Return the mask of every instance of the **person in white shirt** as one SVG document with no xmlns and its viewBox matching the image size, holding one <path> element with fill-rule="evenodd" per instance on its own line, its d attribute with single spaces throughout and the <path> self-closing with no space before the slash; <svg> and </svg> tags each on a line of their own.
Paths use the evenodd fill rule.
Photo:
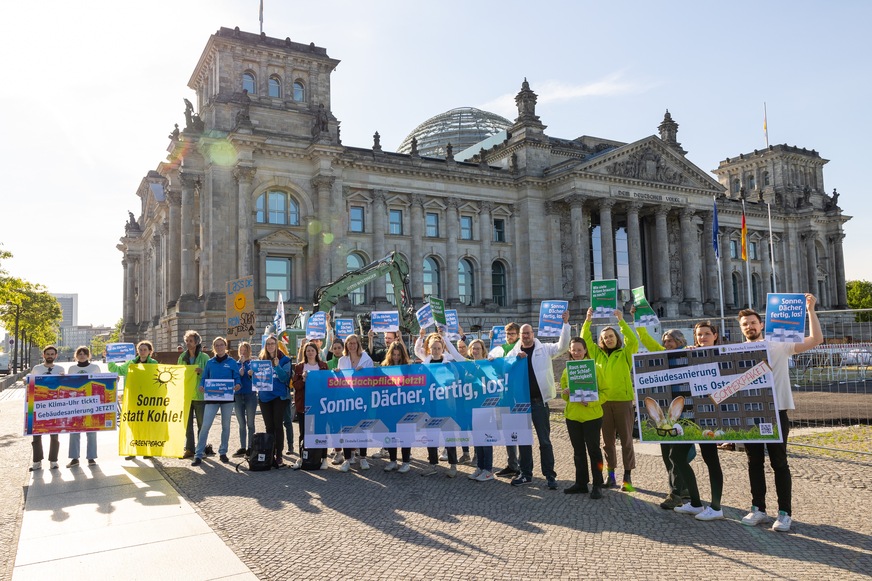
<svg viewBox="0 0 872 581">
<path fill-rule="evenodd" d="M 91 352 L 87 346 L 78 346 L 75 352 L 76 365 L 71 366 L 68 370 L 68 375 L 83 374 L 88 374 L 90 375 L 102 373 L 102 371 L 98 365 L 90 361 Z M 79 465 L 80 447 L 81 434 L 77 432 L 70 434 L 68 454 L 70 460 L 66 467 L 69 468 Z M 86 434 L 86 458 L 90 466 L 96 464 L 97 452 L 97 431 L 88 431 Z"/>
<path fill-rule="evenodd" d="M 54 345 L 48 345 L 42 350 L 43 363 L 34 366 L 30 373 L 33 375 L 64 375 L 64 370 L 54 364 L 58 351 Z M 33 435 L 32 448 L 33 448 L 32 459 L 33 463 L 29 470 L 34 471 L 41 470 L 41 463 L 44 457 L 42 441 L 42 435 Z M 59 438 L 57 434 L 50 434 L 50 444 L 49 455 L 50 469 L 58 469 Z"/>
<path fill-rule="evenodd" d="M 752 509 L 742 520 L 742 524 L 753 526 L 769 520 L 766 510 L 765 449 L 768 453 L 770 464 L 774 472 L 775 486 L 779 512 L 771 529 L 781 532 L 789 532 L 792 522 L 792 480 L 787 457 L 787 442 L 789 430 L 789 421 L 787 411 L 795 409 L 789 374 L 788 360 L 791 356 L 810 350 L 823 342 L 823 336 L 819 320 L 815 312 L 816 298 L 811 294 L 805 293 L 810 335 L 800 343 L 768 342 L 769 366 L 771 367 L 776 398 L 780 410 L 781 442 L 744 444 L 748 460 L 748 469 L 752 498 Z M 741 332 L 748 342 L 763 341 L 764 324 L 760 315 L 750 308 L 739 311 L 738 318 Z"/>
</svg>

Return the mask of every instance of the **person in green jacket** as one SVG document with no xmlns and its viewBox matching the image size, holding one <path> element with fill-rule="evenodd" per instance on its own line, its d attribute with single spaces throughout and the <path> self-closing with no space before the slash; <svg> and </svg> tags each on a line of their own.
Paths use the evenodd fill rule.
<svg viewBox="0 0 872 581">
<path fill-rule="evenodd" d="M 130 364 L 156 364 L 159 362 L 151 357 L 154 350 L 152 343 L 145 340 L 139 342 L 136 347 L 138 355 L 135 358 L 120 365 L 113 362 L 108 363 L 109 372 L 116 373 L 120 376 L 127 376 Z M 125 456 L 125 460 L 133 460 L 137 456 Z M 144 456 L 143 458 L 148 459 L 153 458 L 150 456 Z"/>
<path fill-rule="evenodd" d="M 661 455 L 668 474 L 668 480 L 670 492 L 664 501 L 660 503 L 660 507 L 667 510 L 672 510 L 676 507 L 684 504 L 682 493 L 686 488 L 679 472 L 670 457 L 672 444 L 661 444 Z M 677 349 L 683 349 L 687 347 L 687 341 L 682 332 L 676 329 L 670 329 L 662 334 L 662 346 L 650 335 L 645 327 L 640 326 L 636 328 L 641 344 L 649 351 L 654 352 Z M 695 456 L 695 448 L 691 447 L 690 460 Z"/>
<path fill-rule="evenodd" d="M 108 368 L 110 372 L 118 374 L 120 376 L 127 376 L 130 364 L 156 364 L 159 362 L 152 358 L 153 346 L 151 342 L 147 341 L 140 341 L 136 347 L 138 355 L 133 359 L 122 364 L 117 364 L 113 362 L 108 362 Z"/>
<path fill-rule="evenodd" d="M 177 365 L 196 365 L 196 375 L 200 376 L 210 358 L 202 349 L 202 339 L 199 333 L 193 330 L 185 331 L 184 339 L 186 350 L 179 355 Z M 186 431 L 186 441 L 183 458 L 191 458 L 195 456 L 194 418 L 196 417 L 197 427 L 197 437 L 199 437 L 200 426 L 202 425 L 205 407 L 203 399 L 203 388 L 200 384 L 192 400 Z"/>
<path fill-rule="evenodd" d="M 631 373 L 633 362 L 632 356 L 638 349 L 638 341 L 635 334 L 625 321 L 621 310 L 615 310 L 614 315 L 617 319 L 623 338 L 619 336 L 615 328 L 609 325 L 601 330 L 598 342 L 594 342 L 590 328 L 594 309 L 589 308 L 582 329 L 582 336 L 589 352 L 596 363 L 597 378 L 604 415 L 602 427 L 603 444 L 608 472 L 608 478 L 604 485 L 607 489 L 616 486 L 615 472 L 617 463 L 616 450 L 616 431 L 621 441 L 624 472 L 621 490 L 632 491 L 631 472 L 635 467 L 635 458 L 632 434 L 635 417 L 633 406 L 635 397 Z"/>
<path fill-rule="evenodd" d="M 575 484 L 563 490 L 565 494 L 588 493 L 591 473 L 593 480 L 593 488 L 590 492 L 590 499 L 602 499 L 603 474 L 603 456 L 600 447 L 600 436 L 603 414 L 602 404 L 599 400 L 594 402 L 573 402 L 569 400 L 570 393 L 567 368 L 564 370 L 560 380 L 562 398 L 566 401 L 564 412 L 568 432 L 573 449 L 573 457 L 576 471 Z M 569 356 L 571 360 L 580 360 L 589 357 L 585 342 L 580 336 L 570 340 Z M 585 456 L 590 456 L 590 473 Z"/>
</svg>

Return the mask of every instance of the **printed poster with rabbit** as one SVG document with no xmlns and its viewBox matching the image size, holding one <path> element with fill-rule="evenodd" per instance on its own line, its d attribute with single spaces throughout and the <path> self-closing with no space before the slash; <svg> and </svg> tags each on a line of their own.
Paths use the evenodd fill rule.
<svg viewBox="0 0 872 581">
<path fill-rule="evenodd" d="M 766 342 L 754 342 L 732 345 L 634 354 L 634 382 L 637 398 L 637 409 L 641 442 L 675 443 L 770 442 L 781 440 L 781 429 Z"/>
</svg>

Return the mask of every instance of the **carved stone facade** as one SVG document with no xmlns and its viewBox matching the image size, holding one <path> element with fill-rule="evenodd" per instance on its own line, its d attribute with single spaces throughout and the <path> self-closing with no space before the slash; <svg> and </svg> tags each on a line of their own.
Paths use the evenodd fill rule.
<svg viewBox="0 0 872 581">
<path fill-rule="evenodd" d="M 751 258 L 752 275 L 758 282 L 757 308 L 771 288 L 766 207 L 758 198 L 772 203 L 775 275 L 779 292 L 815 290 L 823 307 L 844 306 L 843 216 L 834 197 L 823 194 L 822 161 L 816 153 L 781 148 L 723 163 L 716 173 L 721 183 L 689 161 L 677 140 L 677 125 L 667 113 L 656 134 L 628 143 L 583 136 L 572 140 L 548 136 L 536 110 L 537 96 L 525 80 L 517 97 L 518 115 L 503 141 L 466 162 L 382 152 L 377 134 L 371 147 L 344 146 L 339 139 L 339 123 L 330 110 L 330 75 L 338 63 L 320 47 L 222 28 L 209 40 L 188 84 L 197 94 L 197 112 L 186 106 L 186 129 L 170 133 L 170 156 L 145 176 L 138 190 L 142 212 L 127 223 L 118 248 L 123 253 L 125 339 L 151 339 L 160 351 L 175 348 L 187 328 L 198 329 L 206 338 L 222 333 L 226 281 L 254 275 L 260 329 L 271 321 L 275 295 L 281 290 L 289 311 L 310 307 L 314 291 L 356 265 L 364 265 L 396 250 L 411 264 L 411 297 L 418 306 L 430 292 L 458 307 L 463 325 L 536 321 L 540 301 L 567 297 L 577 318 L 588 307 L 591 278 L 618 278 L 624 291 L 644 284 L 649 301 L 666 317 L 701 316 L 715 312 L 719 294 L 711 238 L 713 198 L 718 198 L 725 299 L 732 310 L 746 305 L 744 270 L 728 255 L 741 223 L 740 203 L 729 180 L 770 171 L 768 186 L 746 188 L 748 223 L 756 255 Z M 343 315 L 389 308 L 394 289 L 382 278 L 337 305 Z M 734 297 L 734 275 L 741 277 Z"/>
</svg>

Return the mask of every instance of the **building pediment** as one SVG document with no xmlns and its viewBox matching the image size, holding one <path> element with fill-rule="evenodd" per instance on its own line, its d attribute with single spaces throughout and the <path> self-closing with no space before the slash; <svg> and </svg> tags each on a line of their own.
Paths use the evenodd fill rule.
<svg viewBox="0 0 872 581">
<path fill-rule="evenodd" d="M 663 143 L 661 139 L 655 136 L 650 136 L 641 140 L 608 151 L 579 162 L 574 169 L 575 172 L 601 175 L 617 180 L 634 180 L 647 183 L 658 183 L 686 188 L 708 190 L 718 193 L 723 192 L 723 187 L 703 170 Z"/>
<path fill-rule="evenodd" d="M 275 251 L 297 249 L 303 249 L 308 243 L 301 238 L 286 230 L 278 230 L 270 234 L 261 238 L 256 241 L 257 245 L 263 250 L 269 251 L 271 250 Z"/>
</svg>

